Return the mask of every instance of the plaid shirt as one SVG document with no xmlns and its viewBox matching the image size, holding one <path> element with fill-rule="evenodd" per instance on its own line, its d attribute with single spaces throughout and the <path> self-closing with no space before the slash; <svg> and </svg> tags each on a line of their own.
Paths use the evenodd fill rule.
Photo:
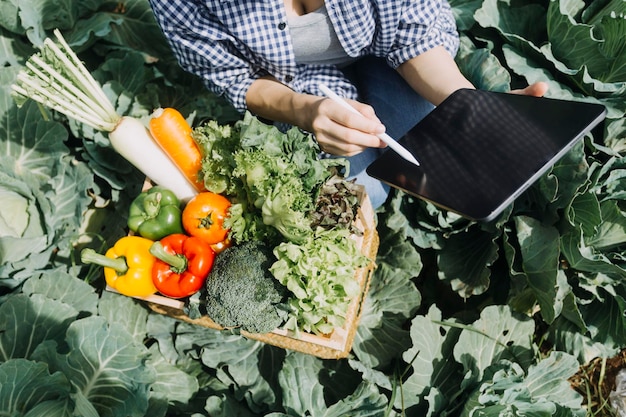
<svg viewBox="0 0 626 417">
<path fill-rule="evenodd" d="M 320 95 L 317 86 L 321 81 L 345 97 L 357 98 L 356 90 L 336 67 L 327 65 L 296 64 L 283 0 L 150 0 L 153 11 L 177 58 L 184 69 L 201 77 L 210 90 L 226 97 L 240 112 L 246 109 L 245 97 L 251 83 L 261 76 L 270 75 L 297 91 Z M 443 45 L 452 54 L 457 53 L 458 39 L 454 18 L 446 0 L 326 0 L 325 5 L 337 35 L 347 54 L 353 57 L 372 55 L 385 58 L 392 68 L 438 45 Z"/>
</svg>

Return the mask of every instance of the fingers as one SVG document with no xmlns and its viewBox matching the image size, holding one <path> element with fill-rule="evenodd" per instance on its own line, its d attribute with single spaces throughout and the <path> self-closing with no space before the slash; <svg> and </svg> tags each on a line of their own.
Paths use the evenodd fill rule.
<svg viewBox="0 0 626 417">
<path fill-rule="evenodd" d="M 351 156 L 371 147 L 383 147 L 387 145 L 376 136 L 384 132 L 385 128 L 376 116 L 371 106 L 355 101 L 348 101 L 360 112 L 355 114 L 329 99 L 324 99 L 319 102 L 318 113 L 313 122 L 313 131 L 322 150 L 328 153 L 344 156 Z"/>
<path fill-rule="evenodd" d="M 384 126 L 375 113 L 374 109 L 369 105 L 358 101 L 352 100 L 347 100 L 349 104 L 355 108 L 360 114 L 364 116 L 368 119 L 374 122 L 375 129 L 382 129 L 384 133 Z"/>
<path fill-rule="evenodd" d="M 316 139 L 322 151 L 335 155 L 350 156 L 357 154 L 370 147 L 381 147 L 381 140 L 377 136 L 360 132 L 352 129 L 341 126 L 337 126 L 331 133 L 320 132 L 316 134 Z M 382 146 L 386 146 L 383 142 Z"/>
<path fill-rule="evenodd" d="M 540 97 L 544 96 L 547 92 L 549 87 L 546 82 L 536 82 L 523 89 L 512 90 L 511 93 L 516 94 L 527 95 L 536 97 Z"/>
</svg>

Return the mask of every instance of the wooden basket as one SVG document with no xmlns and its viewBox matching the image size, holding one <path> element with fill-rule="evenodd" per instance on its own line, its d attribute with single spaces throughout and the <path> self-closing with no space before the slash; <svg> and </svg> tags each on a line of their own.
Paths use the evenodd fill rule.
<svg viewBox="0 0 626 417">
<path fill-rule="evenodd" d="M 361 315 L 362 305 L 369 289 L 370 281 L 374 268 L 379 242 L 375 221 L 375 214 L 367 194 L 362 190 L 359 196 L 360 204 L 355 224 L 363 232 L 362 236 L 352 236 L 363 255 L 367 256 L 370 260 L 368 265 L 358 269 L 355 273 L 355 279 L 359 283 L 361 290 L 359 296 L 350 302 L 343 327 L 337 328 L 328 336 L 323 336 L 302 332 L 297 335 L 293 332 L 282 329 L 276 329 L 272 332 L 261 334 L 250 333 L 242 330 L 241 335 L 247 338 L 259 341 L 282 348 L 297 351 L 326 359 L 337 359 L 347 357 L 351 351 L 353 341 Z M 196 319 L 192 319 L 183 312 L 184 305 L 183 301 L 158 295 L 154 295 L 147 297 L 136 297 L 146 302 L 149 307 L 155 312 L 197 325 L 218 330 L 224 329 L 206 315 Z"/>
</svg>

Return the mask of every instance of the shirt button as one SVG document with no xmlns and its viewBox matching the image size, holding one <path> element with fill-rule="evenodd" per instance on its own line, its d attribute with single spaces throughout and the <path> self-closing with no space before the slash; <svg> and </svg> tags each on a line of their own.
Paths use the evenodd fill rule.
<svg viewBox="0 0 626 417">
<path fill-rule="evenodd" d="M 285 78 L 284 78 L 287 83 L 291 83 L 289 82 L 293 81 L 293 79 L 294 77 L 290 75 L 286 75 Z"/>
<path fill-rule="evenodd" d="M 280 30 L 284 30 L 286 27 L 286 23 L 284 22 L 280 22 L 278 25 L 278 29 Z"/>
</svg>

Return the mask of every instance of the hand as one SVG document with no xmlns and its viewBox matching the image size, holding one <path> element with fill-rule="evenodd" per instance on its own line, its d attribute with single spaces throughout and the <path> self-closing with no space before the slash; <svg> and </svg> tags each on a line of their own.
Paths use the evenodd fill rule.
<svg viewBox="0 0 626 417">
<path fill-rule="evenodd" d="M 383 133 L 385 129 L 371 106 L 352 100 L 347 100 L 362 114 L 355 114 L 329 99 L 305 93 L 297 93 L 287 86 L 268 76 L 257 79 L 249 88 L 246 97 L 248 109 L 258 116 L 296 126 L 315 134 L 317 140 L 322 151 L 335 155 L 346 156 L 352 156 L 370 147 L 386 147 L 385 143 L 378 138 L 375 134 Z"/>
<path fill-rule="evenodd" d="M 537 82 L 532 84 L 525 88 L 521 89 L 512 90 L 511 93 L 516 94 L 527 95 L 531 96 L 540 97 L 544 96 L 548 89 L 548 84 L 545 82 Z"/>
<path fill-rule="evenodd" d="M 374 147 L 382 148 L 388 146 L 375 135 L 385 132 L 384 126 L 376 116 L 373 108 L 369 105 L 352 100 L 347 101 L 358 110 L 360 114 L 351 112 L 332 100 L 324 98 L 316 102 L 312 109 L 312 120 L 310 130 L 314 133 L 322 151 L 335 155 L 351 156 L 361 152 L 367 148 Z"/>
</svg>

